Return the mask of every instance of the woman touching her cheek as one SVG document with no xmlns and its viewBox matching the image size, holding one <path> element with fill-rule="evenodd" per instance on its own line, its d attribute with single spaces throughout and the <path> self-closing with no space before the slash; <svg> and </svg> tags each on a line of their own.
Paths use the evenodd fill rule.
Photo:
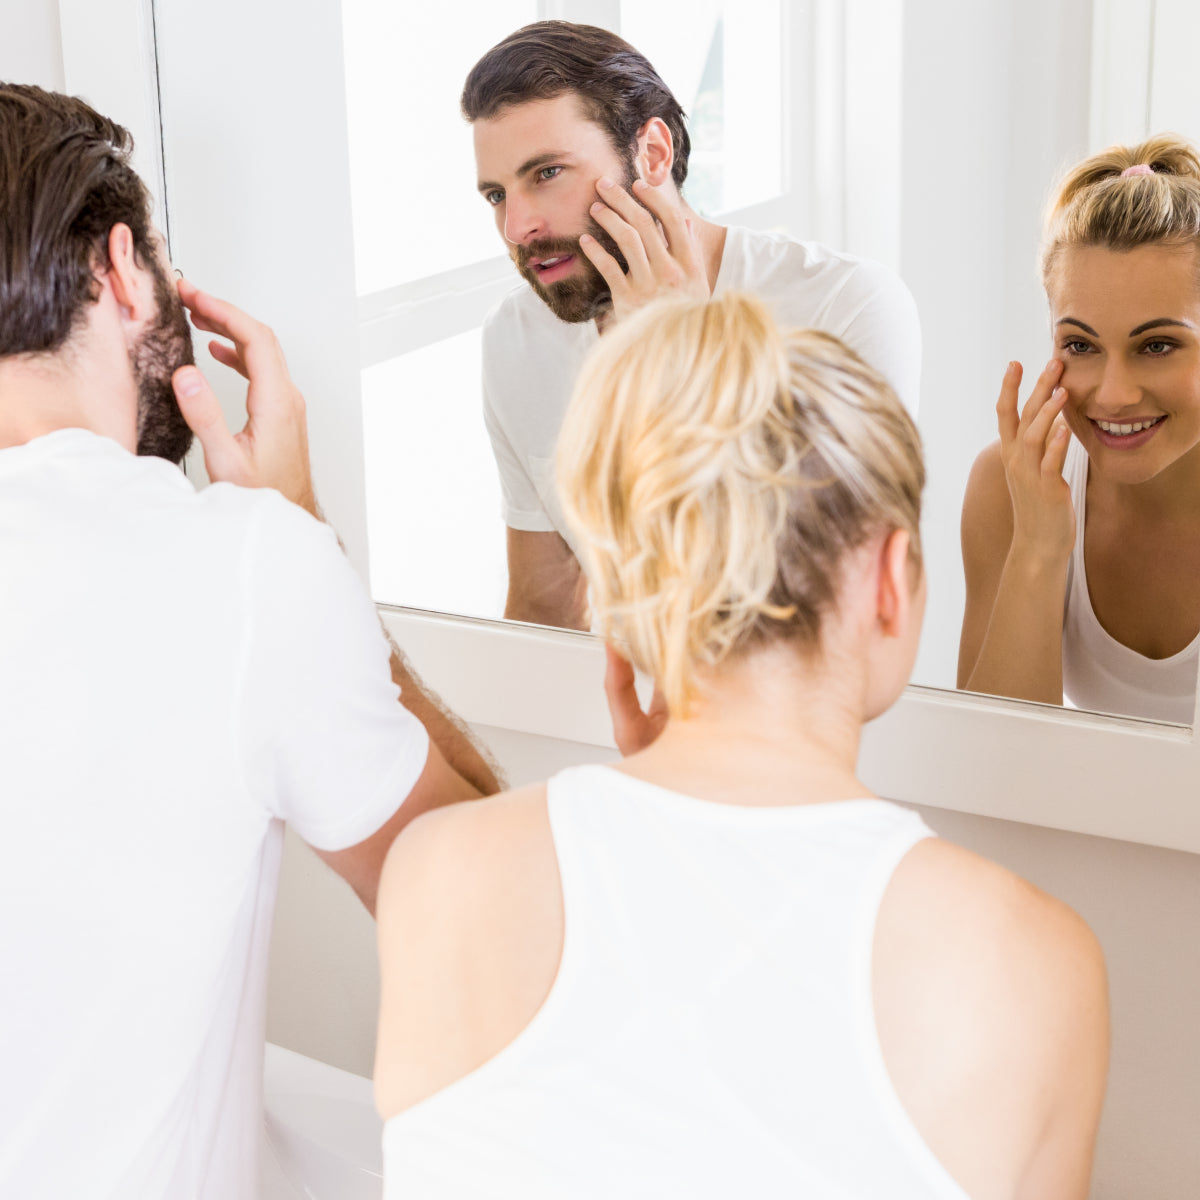
<svg viewBox="0 0 1200 1200">
<path fill-rule="evenodd" d="M 1193 719 L 1200 638 L 1200 358 L 1200 158 L 1190 142 L 1162 134 L 1134 148 L 1112 147 L 1069 172 L 1049 213 L 1040 265 L 1050 307 L 1054 354 L 1020 409 L 1021 364 L 1009 364 L 997 408 L 1000 440 L 979 455 L 963 502 L 962 537 L 967 599 L 959 656 L 959 686 L 976 691 L 1085 708 L 1190 724 Z"/>
</svg>

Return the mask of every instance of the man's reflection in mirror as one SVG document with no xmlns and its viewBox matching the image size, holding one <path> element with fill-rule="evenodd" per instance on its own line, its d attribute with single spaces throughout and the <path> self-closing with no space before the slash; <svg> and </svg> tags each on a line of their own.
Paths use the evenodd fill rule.
<svg viewBox="0 0 1200 1200">
<path fill-rule="evenodd" d="M 917 408 L 921 335 L 914 303 L 903 283 L 883 266 L 785 235 L 716 224 L 693 211 L 684 196 L 690 143 L 682 107 L 645 57 L 615 34 L 596 27 L 549 20 L 522 28 L 491 49 L 472 69 L 463 88 L 462 111 L 473 127 L 479 190 L 524 282 L 491 313 L 482 331 L 484 413 L 501 479 L 509 577 L 505 617 L 583 630 L 589 626 L 585 583 L 552 481 L 555 442 L 579 366 L 605 328 L 659 295 L 675 292 L 701 297 L 733 289 L 761 295 L 785 326 L 820 328 L 844 340 L 885 375 L 912 412 Z"/>
<path fill-rule="evenodd" d="M 1172 135 L 1160 135 L 1136 147 L 1115 146 L 1079 164 L 1064 179 L 1048 218 L 1040 265 L 1052 315 L 1053 357 L 1019 407 L 1020 364 L 1009 364 L 997 406 L 1000 440 L 979 455 L 968 484 L 962 526 L 967 602 L 960 648 L 959 685 L 971 690 L 1047 702 L 1189 724 L 1193 720 L 1200 642 L 1200 228 L 1200 159 L 1194 146 Z"/>
</svg>

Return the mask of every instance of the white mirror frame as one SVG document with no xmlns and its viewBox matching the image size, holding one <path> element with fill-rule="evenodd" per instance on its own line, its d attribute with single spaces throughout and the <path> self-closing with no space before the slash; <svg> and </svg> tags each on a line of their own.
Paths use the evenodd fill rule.
<svg viewBox="0 0 1200 1200">
<path fill-rule="evenodd" d="M 359 377 L 339 5 L 308 6 L 303 24 L 244 0 L 210 0 L 204 6 L 165 4 L 158 11 L 159 64 L 155 62 L 151 0 L 60 0 L 66 87 L 130 126 L 139 140 L 141 168 L 149 183 L 166 187 L 175 264 L 195 273 L 195 282 L 234 301 L 274 326 L 309 404 L 312 448 L 318 492 L 355 565 L 367 576 Z M 1043 826 L 1200 853 L 1200 743 L 1190 730 L 911 686 L 891 711 L 867 729 L 859 765 L 867 786 L 889 798 Z M 387 607 L 384 620 L 424 676 L 460 716 L 469 722 L 611 748 L 612 744 L 601 693 L 602 655 L 598 641 L 583 635 Z M 158 96 L 168 148 L 160 172 L 146 165 L 158 148 Z M 240 420 L 241 389 L 228 380 L 221 385 L 231 418 Z M 268 80 L 260 46 L 273 45 Z"/>
</svg>

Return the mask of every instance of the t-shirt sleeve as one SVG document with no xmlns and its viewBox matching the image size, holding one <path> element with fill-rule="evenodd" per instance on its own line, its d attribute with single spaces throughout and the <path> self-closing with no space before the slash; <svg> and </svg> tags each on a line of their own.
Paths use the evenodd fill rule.
<svg viewBox="0 0 1200 1200">
<path fill-rule="evenodd" d="M 499 473 L 501 488 L 501 512 L 506 526 L 517 530 L 539 532 L 554 531 L 556 527 L 546 511 L 539 494 L 538 486 L 506 430 L 502 411 L 504 398 L 512 395 L 514 380 L 505 376 L 508 367 L 495 345 L 496 332 L 486 325 L 483 332 L 482 381 L 484 419 Z M 541 464 L 548 470 L 552 464 Z"/>
<path fill-rule="evenodd" d="M 372 835 L 401 806 L 423 770 L 428 753 L 428 736 L 419 721 L 399 703 L 399 690 L 390 677 L 390 650 L 369 597 L 330 529 L 273 493 L 264 495 L 246 544 L 242 575 L 245 612 L 239 679 L 233 714 L 247 788 L 272 814 L 286 820 L 307 843 L 326 851 L 345 849 Z"/>
<path fill-rule="evenodd" d="M 915 302 L 905 283 L 893 272 L 879 263 L 864 259 L 858 263 L 838 298 L 840 337 L 866 361 L 885 376 L 913 418 L 918 416 L 922 348 L 920 322 Z"/>
</svg>

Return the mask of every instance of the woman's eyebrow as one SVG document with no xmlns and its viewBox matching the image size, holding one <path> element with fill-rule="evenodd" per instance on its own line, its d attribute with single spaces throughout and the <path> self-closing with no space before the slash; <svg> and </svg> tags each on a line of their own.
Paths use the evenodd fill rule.
<svg viewBox="0 0 1200 1200">
<path fill-rule="evenodd" d="M 1195 325 L 1186 320 L 1169 318 L 1158 318 L 1142 323 L 1131 331 L 1128 336 L 1133 338 L 1150 329 L 1167 326 L 1180 326 L 1195 330 Z"/>
<path fill-rule="evenodd" d="M 1072 317 L 1063 317 L 1055 325 L 1062 325 L 1066 324 L 1075 325 L 1093 337 L 1099 337 L 1098 333 L 1084 322 Z"/>
</svg>

